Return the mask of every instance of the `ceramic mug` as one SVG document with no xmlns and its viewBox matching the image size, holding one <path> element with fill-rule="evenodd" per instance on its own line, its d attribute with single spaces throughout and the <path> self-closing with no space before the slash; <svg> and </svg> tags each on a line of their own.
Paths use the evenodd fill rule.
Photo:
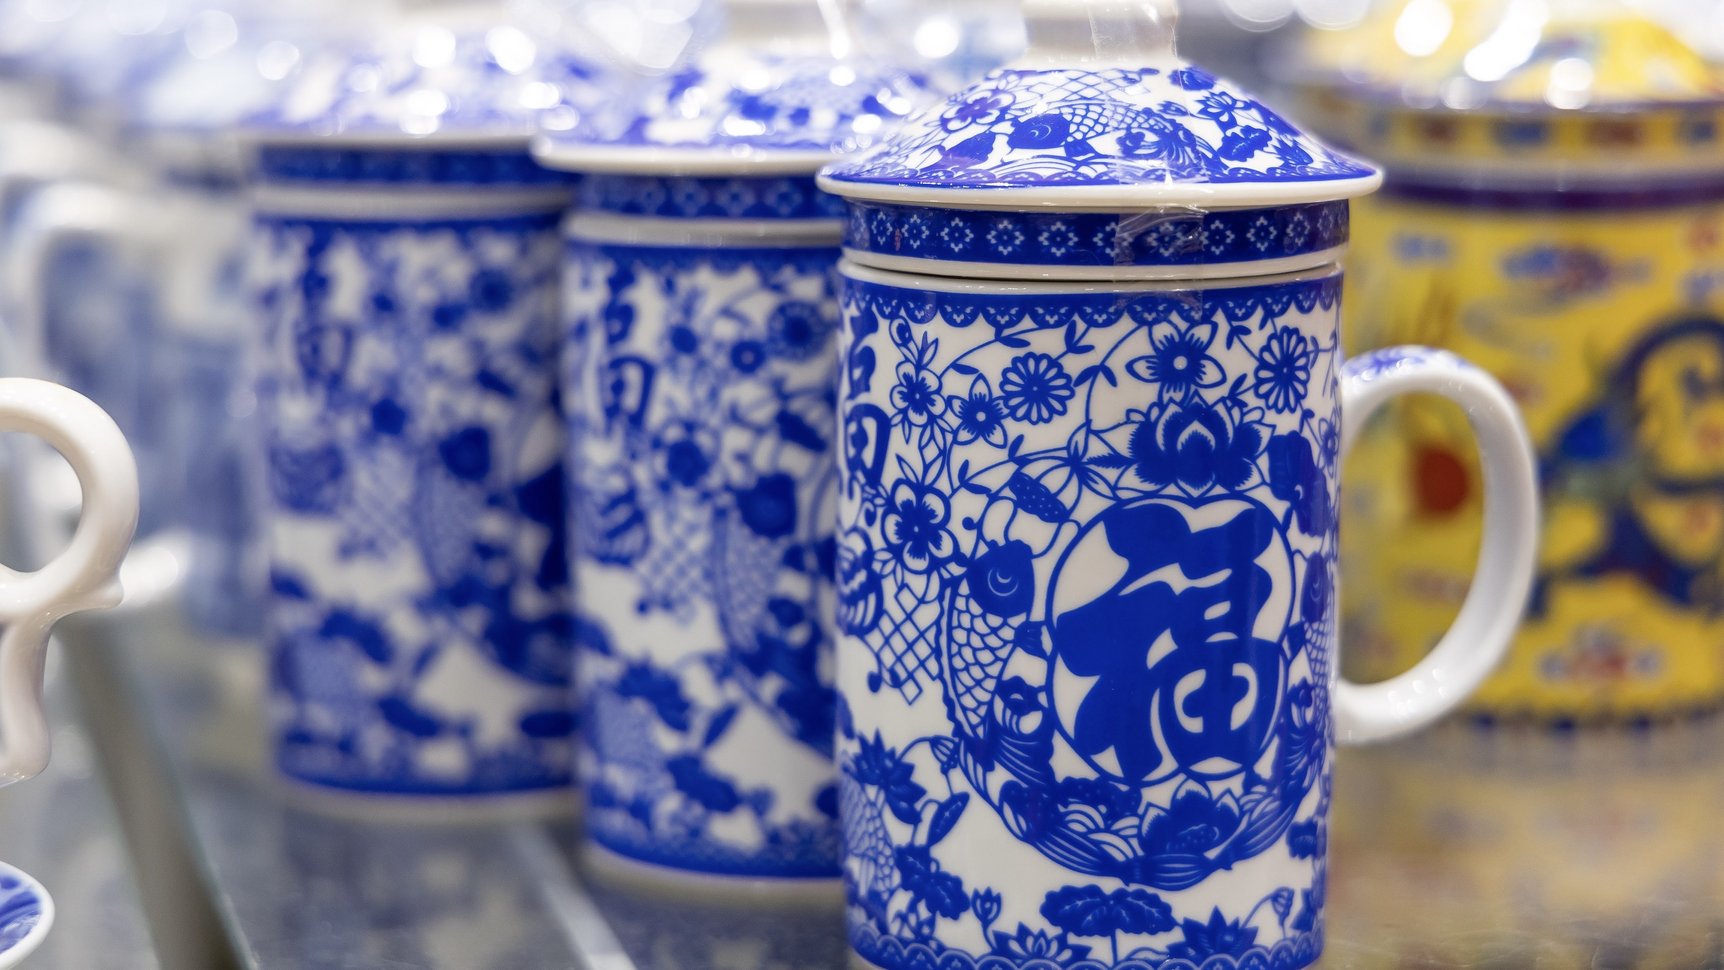
<svg viewBox="0 0 1724 970">
<path fill-rule="evenodd" d="M 839 202 L 816 189 L 809 175 L 718 179 L 592 175 L 583 184 L 583 201 L 569 222 L 566 392 L 571 432 L 571 532 L 579 622 L 577 696 L 583 714 L 581 777 L 588 839 L 624 859 L 691 874 L 747 879 L 836 880 L 838 873 L 837 790 L 832 761 L 833 530 L 836 515 L 835 410 Z M 769 219 L 721 219 L 692 210 L 674 213 L 670 200 L 746 197 Z M 652 198 L 667 200 L 650 219 L 623 211 Z"/>
<path fill-rule="evenodd" d="M 95 184 L 68 182 L 39 188 L 27 203 L 14 268 L 21 342 L 28 358 L 43 354 L 48 370 L 115 407 L 151 447 L 146 454 L 146 525 L 174 531 L 173 545 L 185 549 L 184 606 L 188 623 L 209 636 L 245 636 L 259 633 L 264 575 L 256 504 L 254 402 L 247 356 L 249 301 L 244 278 L 245 243 L 249 232 L 248 204 L 236 187 L 211 177 L 198 184 L 188 178 L 156 191 L 146 204 L 130 192 Z M 92 273 L 65 272 L 84 264 Z"/>
<path fill-rule="evenodd" d="M 1303 967 L 1321 952 L 1333 744 L 1383 739 L 1429 723 L 1455 706 L 1491 670 L 1521 611 L 1531 574 L 1537 499 L 1525 431 L 1507 394 L 1482 372 L 1446 353 L 1406 347 L 1343 361 L 1339 344 L 1341 272 L 1332 265 L 1295 274 L 1193 282 L 993 282 L 903 274 L 845 261 L 840 411 L 843 446 L 838 581 L 841 794 L 853 948 L 872 966 L 1151 968 Z M 1487 542 L 1470 602 L 1432 656 L 1404 678 L 1366 687 L 1338 680 L 1335 625 L 1339 465 L 1353 430 L 1392 396 L 1435 392 L 1472 414 L 1490 489 Z"/>
<path fill-rule="evenodd" d="M 264 509 L 271 575 L 268 616 L 277 765 L 288 779 L 324 792 L 416 802 L 438 798 L 561 806 L 571 780 L 570 625 L 563 511 L 563 426 L 557 393 L 560 221 L 569 197 L 566 180 L 533 165 L 524 147 L 346 147 L 284 140 L 261 148 L 251 278 L 262 316 L 256 359 L 267 481 Z"/>
</svg>

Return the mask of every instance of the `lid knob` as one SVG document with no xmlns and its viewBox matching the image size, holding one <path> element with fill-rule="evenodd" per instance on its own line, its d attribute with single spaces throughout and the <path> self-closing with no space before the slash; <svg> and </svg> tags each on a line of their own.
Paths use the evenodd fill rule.
<svg viewBox="0 0 1724 970">
<path fill-rule="evenodd" d="M 1025 54 L 1014 66 L 1027 69 L 1134 67 L 1174 58 L 1178 12 L 1178 0 L 1021 0 L 1028 43 Z"/>
</svg>

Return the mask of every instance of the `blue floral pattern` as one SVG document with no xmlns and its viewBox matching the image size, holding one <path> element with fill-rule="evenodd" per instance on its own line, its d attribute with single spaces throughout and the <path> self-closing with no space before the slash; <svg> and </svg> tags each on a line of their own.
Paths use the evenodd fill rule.
<svg viewBox="0 0 1724 970">
<path fill-rule="evenodd" d="M 486 795 L 551 789 L 571 783 L 570 641 L 562 466 L 564 438 L 556 381 L 560 209 L 517 216 L 435 221 L 345 221 L 267 213 L 258 217 L 253 276 L 262 313 L 260 397 L 268 462 L 267 516 L 272 546 L 270 609 L 272 704 L 279 767 L 292 778 L 335 789 L 410 795 Z"/>
<path fill-rule="evenodd" d="M 1337 437 L 1328 432 L 1339 400 L 1339 276 L 1172 292 L 1013 295 L 846 279 L 840 401 L 843 491 L 838 556 L 841 804 L 852 946 L 882 968 L 1303 968 L 1320 954 L 1330 771 Z"/>
<path fill-rule="evenodd" d="M 844 245 L 855 251 L 899 258 L 983 263 L 1005 267 L 1036 266 L 1135 268 L 1177 268 L 1186 273 L 1193 267 L 1306 257 L 1320 260 L 1348 243 L 1348 203 L 1343 201 L 1258 209 L 1222 209 L 1204 212 L 1175 209 L 1160 212 L 1104 213 L 962 210 L 851 201 Z"/>
<path fill-rule="evenodd" d="M 588 242 L 576 217 L 569 253 L 567 388 L 572 435 L 574 557 L 579 615 L 578 698 L 584 721 L 581 773 L 590 839 L 623 856 L 672 868 L 731 876 L 828 879 L 838 876 L 837 789 L 832 757 L 834 705 L 830 671 L 837 478 L 833 442 L 837 312 L 831 247 L 690 249 Z"/>
<path fill-rule="evenodd" d="M 1376 169 L 1328 149 L 1256 99 L 1229 90 L 1225 83 L 1198 68 L 1167 71 L 1155 68 L 1087 70 L 996 70 L 978 85 L 954 95 L 944 106 L 918 115 L 890 138 L 827 169 L 826 177 L 840 184 L 948 188 L 996 188 L 1027 185 L 1064 186 L 1109 186 L 1166 183 L 1336 182 L 1374 178 Z"/>
</svg>

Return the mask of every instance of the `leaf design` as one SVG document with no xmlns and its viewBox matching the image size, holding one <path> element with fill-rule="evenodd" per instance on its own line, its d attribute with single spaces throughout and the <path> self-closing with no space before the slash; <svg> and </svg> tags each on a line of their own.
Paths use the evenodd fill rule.
<svg viewBox="0 0 1724 970">
<path fill-rule="evenodd" d="M 939 843 L 950 833 L 960 819 L 969 801 L 970 797 L 968 793 L 959 793 L 941 804 L 934 814 L 930 823 L 927 843 L 930 847 Z"/>
<path fill-rule="evenodd" d="M 1019 509 L 1049 524 L 1059 524 L 1069 518 L 1069 511 L 1053 492 L 1039 481 L 1022 472 L 1017 472 L 1007 483 Z"/>
</svg>

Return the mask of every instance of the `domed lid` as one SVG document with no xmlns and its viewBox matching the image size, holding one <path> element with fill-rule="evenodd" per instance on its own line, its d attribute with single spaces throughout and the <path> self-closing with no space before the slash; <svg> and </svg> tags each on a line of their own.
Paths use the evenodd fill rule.
<svg viewBox="0 0 1724 970">
<path fill-rule="evenodd" d="M 913 120 L 878 145 L 827 168 L 820 183 L 827 191 L 852 198 L 958 207 L 1125 208 L 1180 205 L 1207 208 L 1322 201 L 1355 197 L 1376 189 L 1381 176 L 1372 166 L 1334 151 L 1254 97 L 1178 57 L 1174 48 L 1175 0 L 1022 0 L 1030 46 L 1025 56 Z"/>
<path fill-rule="evenodd" d="M 574 119 L 550 114 L 534 152 L 542 164 L 574 171 L 696 176 L 700 175 L 813 173 L 838 154 L 866 145 L 933 99 L 923 78 L 883 56 L 860 56 L 847 26 L 824 0 L 728 0 L 724 31 L 717 41 L 677 68 L 657 77 L 638 76 L 633 91 Z"/>
<path fill-rule="evenodd" d="M 1462 168 L 1517 178 L 1560 172 L 1571 179 L 1724 170 L 1724 71 L 1658 21 L 1621 0 L 1498 0 L 1481 19 L 1479 0 L 1405 0 L 1383 22 L 1367 22 L 1353 39 L 1326 39 L 1307 46 L 1306 57 L 1318 67 L 1304 72 L 1308 83 L 1323 89 L 1324 118 L 1346 142 L 1401 170 Z M 1422 54 L 1414 59 L 1337 62 L 1336 51 L 1381 48 L 1386 23 L 1397 49 Z M 1323 64 L 1351 63 L 1352 70 L 1326 71 Z"/>
<path fill-rule="evenodd" d="M 541 114 L 558 109 L 579 113 L 598 98 L 598 65 L 572 52 L 547 45 L 524 29 L 497 16 L 494 5 L 453 0 L 398 0 L 399 9 L 369 41 L 332 44 L 307 59 L 278 101 L 243 124 L 245 137 L 264 143 L 304 142 L 380 145 L 417 141 L 464 144 L 526 143 L 536 131 Z"/>
<path fill-rule="evenodd" d="M 124 122 L 133 133 L 173 132 L 196 136 L 224 132 L 279 100 L 302 58 L 313 27 L 305 15 L 284 16 L 250 9 L 242 3 L 226 10 L 209 6 L 189 16 L 178 30 L 175 53 L 153 76 L 122 94 Z"/>
</svg>

